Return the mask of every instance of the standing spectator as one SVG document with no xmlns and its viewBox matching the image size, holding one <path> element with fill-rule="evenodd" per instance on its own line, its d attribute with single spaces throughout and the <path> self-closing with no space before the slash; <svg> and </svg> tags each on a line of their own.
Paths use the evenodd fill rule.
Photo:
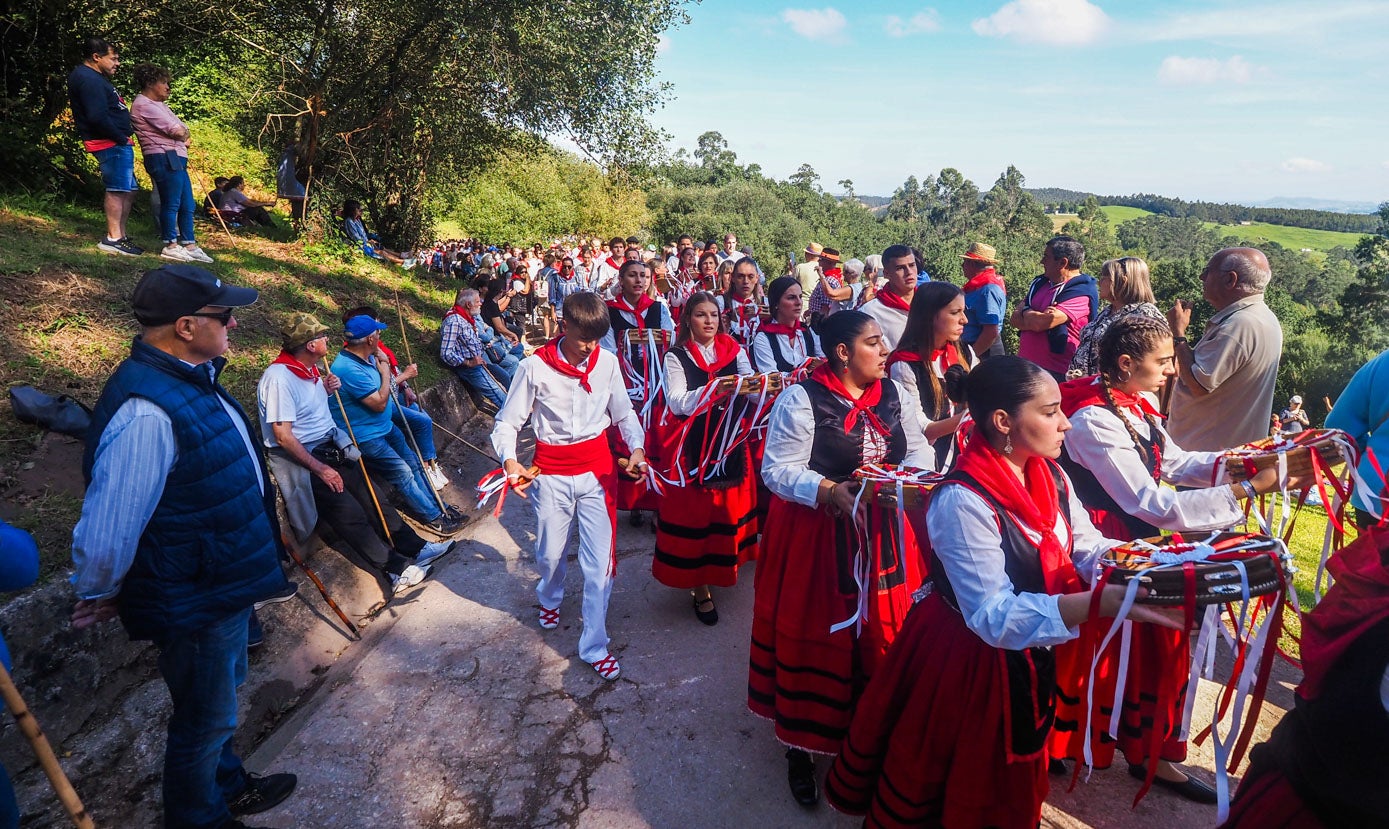
<svg viewBox="0 0 1389 829">
<path fill-rule="evenodd" d="M 1389 349 L 1358 369 L 1324 421 L 1327 428 L 1341 429 L 1352 436 L 1361 450 L 1361 458 L 1357 470 L 1370 489 L 1357 488 L 1352 497 L 1356 510 L 1357 524 L 1361 527 L 1370 526 L 1385 515 L 1386 497 L 1389 493 L 1383 473 L 1389 472 Z"/>
<path fill-rule="evenodd" d="M 840 265 L 840 252 L 832 248 L 824 248 L 821 253 L 816 284 L 808 296 L 809 324 L 815 328 L 838 307 L 838 303 L 853 298 L 853 289 L 845 285 L 844 272 Z"/>
<path fill-rule="evenodd" d="M 158 665 L 173 702 L 163 768 L 164 825 L 173 829 L 237 826 L 234 817 L 268 810 L 289 796 L 298 781 L 293 774 L 255 775 L 245 771 L 231 744 L 238 713 L 237 689 L 246 674 L 248 629 L 253 605 L 289 590 L 279 563 L 281 551 L 274 493 L 245 412 L 219 383 L 230 331 L 238 327 L 233 311 L 257 300 L 256 290 L 228 285 L 204 269 L 189 265 L 169 265 L 144 273 L 131 299 L 141 329 L 127 358 L 110 377 L 93 412 L 82 468 L 88 486 L 73 540 L 75 607 L 71 622 L 77 629 L 119 616 L 131 640 L 152 640 L 159 651 Z"/>
<path fill-rule="evenodd" d="M 74 124 L 86 150 L 94 155 L 99 165 L 106 193 L 104 204 L 107 227 L 105 238 L 96 246 L 106 254 L 135 256 L 143 254 L 144 250 L 129 241 L 126 231 L 127 220 L 138 187 L 134 175 L 131 114 L 111 81 L 121 63 L 116 48 L 102 38 L 92 37 L 84 42 L 84 62 L 74 68 L 68 78 L 67 83 Z"/>
<path fill-rule="evenodd" d="M 161 258 L 177 261 L 211 263 L 212 259 L 196 243 L 193 219 L 195 201 L 187 168 L 188 164 L 189 129 L 172 111 L 166 102 L 170 95 L 170 76 L 166 69 L 150 64 L 139 64 L 134 69 L 134 81 L 141 91 L 133 101 L 131 119 L 140 142 L 145 168 L 156 188 L 160 203 L 159 225 L 164 243 Z"/>
<path fill-rule="evenodd" d="M 32 584 L 37 578 L 39 570 L 39 556 L 35 541 L 28 532 L 0 521 L 0 590 L 5 591 L 19 590 Z M 0 829 L 18 829 L 20 816 L 12 784 L 4 767 L 0 765 Z M 11 658 L 4 640 L 0 635 L 0 658 L 6 671 L 13 671 Z"/>
<path fill-rule="evenodd" d="M 729 231 L 723 238 L 723 248 L 717 254 L 720 263 L 727 261 L 736 261 L 743 258 L 744 254 L 737 249 L 737 235 Z"/>
<path fill-rule="evenodd" d="M 795 266 L 794 275 L 802 287 L 803 295 L 810 296 L 819 282 L 820 257 L 824 246 L 815 242 L 809 242 L 804 250 L 805 262 Z"/>
<path fill-rule="evenodd" d="M 1098 310 L 1099 296 L 1094 278 L 1083 271 L 1085 252 L 1082 244 L 1070 236 L 1056 236 L 1046 243 L 1041 261 L 1044 273 L 1033 280 L 1023 303 L 1016 308 L 1009 323 L 1019 330 L 1019 356 L 1038 364 L 1059 382 L 1063 381 L 1079 343 L 1081 331 Z"/>
<path fill-rule="evenodd" d="M 1277 318 L 1264 301 L 1264 292 L 1271 278 L 1271 268 L 1265 255 L 1255 248 L 1226 248 L 1212 256 L 1201 276 L 1203 296 L 1216 312 L 1209 320 L 1199 343 L 1193 350 L 1185 337 L 1191 319 L 1192 303 L 1179 299 L 1168 315 L 1174 341 L 1179 374 L 1172 398 L 1168 431 L 1178 444 L 1192 451 L 1212 451 L 1236 446 L 1263 438 L 1272 404 L 1283 335 Z"/>
<path fill-rule="evenodd" d="M 1071 379 L 1099 374 L 1099 343 L 1112 324 L 1120 319 L 1134 315 L 1164 320 L 1162 312 L 1157 308 L 1151 286 L 1148 264 L 1139 257 L 1124 257 L 1106 261 L 1102 266 L 1097 286 L 1099 298 L 1107 304 L 1091 320 L 1081 332 L 1080 340 L 1067 373 Z"/>
<path fill-rule="evenodd" d="M 1310 423 L 1306 410 L 1302 408 L 1303 401 L 1301 395 L 1292 395 L 1289 401 L 1289 406 L 1281 411 L 1278 417 L 1280 433 L 1286 435 L 1295 435 L 1310 427 Z"/>
<path fill-rule="evenodd" d="M 297 229 L 303 220 L 307 195 L 305 181 L 301 180 L 298 168 L 299 162 L 298 147 L 293 141 L 286 145 L 277 165 L 277 197 L 286 199 L 290 206 L 291 219 Z"/>
<path fill-rule="evenodd" d="M 883 342 L 890 351 L 895 349 L 902 336 L 906 323 L 910 305 L 918 285 L 918 260 L 912 249 L 905 245 L 898 244 L 888 247 L 881 256 L 882 266 L 887 278 L 886 284 L 876 295 L 861 306 L 861 310 L 875 320 L 881 328 Z"/>
<path fill-rule="evenodd" d="M 963 287 L 967 320 L 961 342 L 969 346 L 980 359 L 1004 354 L 1005 350 L 1001 335 L 1001 329 L 1006 311 L 1006 288 L 1003 278 L 995 271 L 999 262 L 995 247 L 974 241 L 962 256 L 962 270 L 966 281 Z"/>
</svg>

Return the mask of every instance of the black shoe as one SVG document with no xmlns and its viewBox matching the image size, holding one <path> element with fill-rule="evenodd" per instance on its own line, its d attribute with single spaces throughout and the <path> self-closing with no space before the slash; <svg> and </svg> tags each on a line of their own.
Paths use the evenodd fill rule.
<svg viewBox="0 0 1389 829">
<path fill-rule="evenodd" d="M 819 792 L 815 777 L 815 770 L 813 758 L 803 750 L 792 748 L 785 753 L 788 763 L 788 781 L 793 797 L 799 805 L 811 808 L 819 803 Z"/>
<path fill-rule="evenodd" d="M 222 824 L 217 829 L 262 829 L 262 827 L 251 826 L 233 818 Z"/>
<path fill-rule="evenodd" d="M 1053 757 L 1048 760 L 1048 774 L 1055 776 L 1064 776 L 1068 774 L 1069 770 L 1064 760 L 1060 758 Z"/>
<path fill-rule="evenodd" d="M 282 773 L 260 776 L 247 772 L 246 777 L 247 786 L 241 794 L 227 804 L 233 815 L 257 814 L 271 809 L 285 800 L 293 791 L 297 783 L 297 777 L 290 773 Z"/>
<path fill-rule="evenodd" d="M 298 594 L 298 583 L 294 581 L 288 581 L 285 587 L 268 597 L 256 602 L 253 607 L 257 610 L 269 604 L 281 603 L 289 600 Z"/>
<path fill-rule="evenodd" d="M 693 602 L 694 612 L 699 621 L 706 625 L 711 626 L 717 624 L 719 617 L 713 598 L 712 596 L 702 599 L 695 597 Z M 701 605 L 707 604 L 709 609 L 704 611 L 700 610 Z"/>
<path fill-rule="evenodd" d="M 1155 776 L 1153 780 L 1154 785 L 1165 788 L 1186 799 L 1203 804 L 1212 805 L 1217 803 L 1217 793 L 1213 787 L 1193 775 L 1188 774 L 1186 780 L 1181 782 L 1171 781 Z M 1129 772 L 1131 776 L 1141 780 L 1146 779 L 1146 768 L 1140 764 L 1129 764 Z"/>
<path fill-rule="evenodd" d="M 127 235 L 120 240 L 119 239 L 120 244 L 135 255 L 143 255 L 146 250 L 138 246 L 133 243 Z"/>
<path fill-rule="evenodd" d="M 424 525 L 432 531 L 440 535 L 447 536 L 451 536 L 461 530 L 466 523 L 466 518 L 451 516 L 446 513 L 442 513 L 434 520 Z"/>
<path fill-rule="evenodd" d="M 642 525 L 643 521 L 642 511 L 638 510 L 632 510 L 629 514 L 629 525 L 633 527 L 638 527 Z"/>
<path fill-rule="evenodd" d="M 264 630 L 254 609 L 248 620 L 248 632 L 247 647 L 248 651 L 257 649 L 263 645 L 264 641 Z"/>
</svg>

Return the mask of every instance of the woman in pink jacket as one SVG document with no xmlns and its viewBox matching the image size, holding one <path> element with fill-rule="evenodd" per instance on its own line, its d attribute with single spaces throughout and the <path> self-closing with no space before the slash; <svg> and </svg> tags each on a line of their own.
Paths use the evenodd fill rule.
<svg viewBox="0 0 1389 829">
<path fill-rule="evenodd" d="M 189 129 L 172 111 L 166 102 L 170 95 L 170 76 L 167 70 L 153 64 L 139 64 L 134 69 L 134 80 L 141 89 L 131 108 L 131 120 L 140 144 L 145 167 L 159 195 L 159 224 L 164 242 L 161 258 L 181 262 L 209 263 L 214 261 L 196 244 L 193 221 L 195 202 L 187 169 Z"/>
</svg>

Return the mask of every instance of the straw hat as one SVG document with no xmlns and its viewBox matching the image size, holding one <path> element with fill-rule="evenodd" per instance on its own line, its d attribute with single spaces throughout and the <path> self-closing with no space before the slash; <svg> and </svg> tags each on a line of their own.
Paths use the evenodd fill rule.
<svg viewBox="0 0 1389 829">
<path fill-rule="evenodd" d="M 818 258 L 824 248 L 819 243 L 811 242 L 805 247 L 805 254 L 809 257 Z"/>
<path fill-rule="evenodd" d="M 973 242 L 961 258 L 992 264 L 999 264 L 1000 260 L 997 257 L 997 251 L 993 246 L 979 242 Z"/>
</svg>

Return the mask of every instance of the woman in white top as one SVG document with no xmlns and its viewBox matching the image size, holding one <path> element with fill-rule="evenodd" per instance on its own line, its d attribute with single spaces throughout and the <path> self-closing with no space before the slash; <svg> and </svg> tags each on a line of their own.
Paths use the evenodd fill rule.
<svg viewBox="0 0 1389 829">
<path fill-rule="evenodd" d="M 794 276 L 784 276 L 772 281 L 768 289 L 770 320 L 762 324 L 752 341 L 751 355 L 755 369 L 761 373 L 779 372 L 785 374 L 794 371 L 810 358 L 824 356 L 814 332 L 802 323 L 802 291 L 799 281 Z"/>
<path fill-rule="evenodd" d="M 956 389 L 956 399 L 964 375 L 977 362 L 970 346 L 960 342 L 966 320 L 964 294 L 960 288 L 948 282 L 930 282 L 918 289 L 913 298 L 901 340 L 889 360 L 890 376 L 919 400 L 927 423 L 925 436 L 933 444 L 939 469 L 948 467 L 955 457 L 956 436 L 967 410 L 962 400 L 951 399 L 950 389 Z"/>
<path fill-rule="evenodd" d="M 763 320 L 760 293 L 761 286 L 756 262 L 750 257 L 744 257 L 733 264 L 730 283 L 727 291 L 717 296 L 725 332 L 746 349 L 750 346 Z"/>
<path fill-rule="evenodd" d="M 675 343 L 664 357 L 666 406 L 674 421 L 659 427 L 672 445 L 665 454 L 670 466 L 665 478 L 687 485 L 667 486 L 659 503 L 656 540 L 652 567 L 653 577 L 666 586 L 693 589 L 695 615 L 708 626 L 717 623 L 718 615 L 709 586 L 732 587 L 736 582 L 739 566 L 755 558 L 759 524 L 755 506 L 754 466 L 746 439 L 721 465 L 711 465 L 723 432 L 718 427 L 725 417 L 742 417 L 750 404 L 727 393 L 701 408 L 708 385 L 724 379 L 753 374 L 744 350 L 728 335 L 720 332 L 720 317 L 714 295 L 700 291 L 689 297 L 682 310 Z"/>
</svg>

